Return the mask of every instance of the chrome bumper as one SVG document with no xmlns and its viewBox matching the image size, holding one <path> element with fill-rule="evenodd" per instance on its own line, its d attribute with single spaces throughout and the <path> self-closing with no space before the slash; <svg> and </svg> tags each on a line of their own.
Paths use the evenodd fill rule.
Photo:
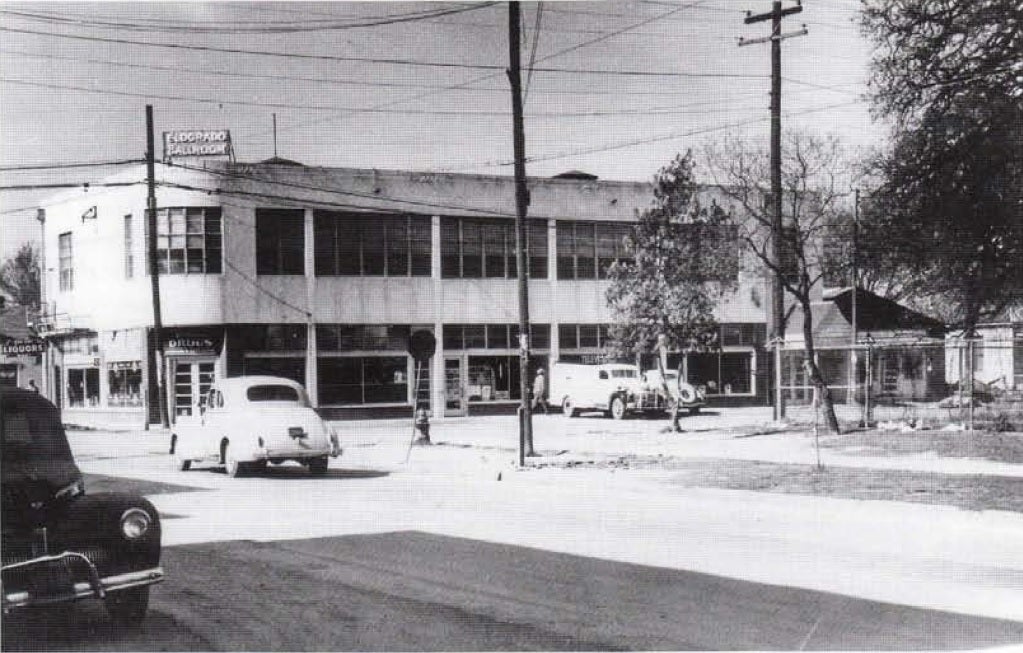
<svg viewBox="0 0 1023 653">
<path fill-rule="evenodd" d="M 162 566 L 101 578 L 94 564 L 84 555 L 72 552 L 66 552 L 56 555 L 42 556 L 26 561 L 3 566 L 3 572 L 28 569 L 34 566 L 61 565 L 68 567 L 74 563 L 84 566 L 89 580 L 71 583 L 65 591 L 57 594 L 44 596 L 34 596 L 28 591 L 2 591 L 2 607 L 4 611 L 37 605 L 43 605 L 89 598 L 105 599 L 108 592 L 134 588 L 161 582 L 166 578 Z M 44 570 L 39 573 L 50 573 Z"/>
</svg>

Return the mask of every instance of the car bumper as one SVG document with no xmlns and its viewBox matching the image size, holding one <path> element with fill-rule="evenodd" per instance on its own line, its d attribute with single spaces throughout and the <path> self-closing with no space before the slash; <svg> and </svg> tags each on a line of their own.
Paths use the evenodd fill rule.
<svg viewBox="0 0 1023 653">
<path fill-rule="evenodd" d="M 106 598 L 107 593 L 159 583 L 165 579 L 165 573 L 160 566 L 102 577 L 89 559 L 80 553 L 65 552 L 57 555 L 45 556 L 4 566 L 3 571 L 5 576 L 10 573 L 37 575 L 45 577 L 43 582 L 33 583 L 33 589 L 2 589 L 2 606 L 4 611 L 20 608 L 66 602 L 89 598 Z"/>
<path fill-rule="evenodd" d="M 329 447 L 325 448 L 300 449 L 284 448 L 275 448 L 265 447 L 254 452 L 253 451 L 252 460 L 271 460 L 278 459 L 303 460 L 313 458 L 317 458 L 328 455 L 334 457 L 339 456 L 341 452 L 339 448 L 337 449 Z"/>
</svg>

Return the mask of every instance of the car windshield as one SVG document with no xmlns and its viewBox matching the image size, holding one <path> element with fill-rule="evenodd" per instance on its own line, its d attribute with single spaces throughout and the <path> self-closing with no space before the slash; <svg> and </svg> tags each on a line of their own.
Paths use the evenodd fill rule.
<svg viewBox="0 0 1023 653">
<path fill-rule="evenodd" d="M 297 389 L 287 385 L 256 385 L 248 388 L 246 395 L 248 400 L 254 402 L 284 401 L 289 402 L 298 402 L 304 404 L 301 395 Z"/>
<path fill-rule="evenodd" d="M 630 369 L 613 369 L 612 372 L 612 378 L 637 378 L 637 371 Z"/>
</svg>

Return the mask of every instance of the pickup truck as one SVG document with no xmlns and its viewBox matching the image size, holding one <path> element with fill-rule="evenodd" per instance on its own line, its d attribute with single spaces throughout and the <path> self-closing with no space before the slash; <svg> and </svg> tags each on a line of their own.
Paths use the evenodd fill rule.
<svg viewBox="0 0 1023 653">
<path fill-rule="evenodd" d="M 549 398 L 560 405 L 564 416 L 573 417 L 584 411 L 601 411 L 615 419 L 623 419 L 627 414 L 646 413 L 663 413 L 667 405 L 661 393 L 650 389 L 643 383 L 637 366 L 625 364 L 609 364 L 589 365 L 558 362 L 551 366 Z"/>
</svg>

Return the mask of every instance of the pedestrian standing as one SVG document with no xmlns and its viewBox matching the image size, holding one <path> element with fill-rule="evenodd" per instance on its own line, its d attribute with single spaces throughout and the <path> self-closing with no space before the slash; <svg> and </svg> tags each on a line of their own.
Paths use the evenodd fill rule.
<svg viewBox="0 0 1023 653">
<path fill-rule="evenodd" d="M 533 386 L 532 408 L 536 413 L 541 405 L 543 408 L 544 414 L 548 414 L 548 404 L 546 396 L 546 383 L 543 369 L 539 369 L 535 378 Z"/>
</svg>

